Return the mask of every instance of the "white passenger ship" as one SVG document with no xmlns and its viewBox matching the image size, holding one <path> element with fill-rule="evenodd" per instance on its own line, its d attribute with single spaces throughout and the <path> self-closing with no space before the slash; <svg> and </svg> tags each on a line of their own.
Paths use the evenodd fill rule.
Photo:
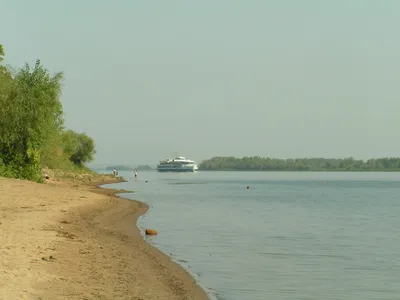
<svg viewBox="0 0 400 300">
<path fill-rule="evenodd" d="M 165 160 L 160 162 L 157 166 L 157 170 L 160 172 L 194 172 L 198 170 L 198 167 L 195 161 L 186 158 L 181 156 L 174 158 Z"/>
</svg>

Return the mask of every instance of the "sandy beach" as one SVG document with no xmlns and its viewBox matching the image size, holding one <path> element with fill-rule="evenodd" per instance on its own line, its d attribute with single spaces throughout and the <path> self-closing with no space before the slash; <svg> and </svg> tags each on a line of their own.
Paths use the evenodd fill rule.
<svg viewBox="0 0 400 300">
<path fill-rule="evenodd" d="M 97 188 L 101 184 L 116 182 L 111 176 L 101 176 L 96 178 L 52 181 L 42 184 L 19 180 L 0 178 L 0 252 L 2 259 L 0 263 L 0 299 L 52 299 L 188 299 L 207 299 L 206 295 L 189 274 L 165 255 L 145 242 L 136 225 L 137 217 L 146 212 L 148 207 L 144 203 L 117 198 L 114 194 L 119 191 Z"/>
</svg>

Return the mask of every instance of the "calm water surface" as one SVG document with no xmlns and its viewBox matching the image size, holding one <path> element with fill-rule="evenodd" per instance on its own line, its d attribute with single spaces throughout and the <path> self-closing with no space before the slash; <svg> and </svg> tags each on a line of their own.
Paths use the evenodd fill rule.
<svg viewBox="0 0 400 300">
<path fill-rule="evenodd" d="M 160 232 L 157 237 L 146 238 L 150 243 L 169 255 L 188 270 L 208 293 L 211 299 L 253 300 L 278 299 L 380 299 L 400 299 L 400 289 L 400 173 L 349 173 L 231 172 L 202 172 L 186 174 L 174 174 L 151 172 L 140 172 L 138 182 L 133 179 L 133 172 L 120 172 L 128 181 L 113 186 L 136 190 L 135 194 L 123 194 L 128 198 L 142 200 L 150 205 L 150 211 L 139 220 L 139 227 L 156 228 Z"/>
</svg>

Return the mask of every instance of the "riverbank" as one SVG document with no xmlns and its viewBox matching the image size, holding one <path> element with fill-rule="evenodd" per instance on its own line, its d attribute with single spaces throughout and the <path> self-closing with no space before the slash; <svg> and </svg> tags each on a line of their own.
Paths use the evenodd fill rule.
<svg viewBox="0 0 400 300">
<path fill-rule="evenodd" d="M 0 252 L 3 258 L 0 264 L 0 299 L 164 299 L 207 299 L 206 294 L 185 270 L 170 260 L 167 256 L 144 241 L 136 225 L 138 217 L 147 211 L 148 207 L 144 203 L 118 198 L 115 194 L 121 191 L 98 188 L 99 185 L 118 181 L 110 176 L 98 176 L 91 178 L 64 179 L 40 184 L 27 181 L 0 178 Z"/>
</svg>

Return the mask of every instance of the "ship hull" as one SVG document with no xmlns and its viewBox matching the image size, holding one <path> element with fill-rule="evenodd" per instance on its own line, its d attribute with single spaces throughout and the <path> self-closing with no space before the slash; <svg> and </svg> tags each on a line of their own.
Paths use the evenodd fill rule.
<svg viewBox="0 0 400 300">
<path fill-rule="evenodd" d="M 158 169 L 157 167 L 157 171 L 160 172 L 195 172 L 198 170 L 192 169 Z"/>
</svg>

